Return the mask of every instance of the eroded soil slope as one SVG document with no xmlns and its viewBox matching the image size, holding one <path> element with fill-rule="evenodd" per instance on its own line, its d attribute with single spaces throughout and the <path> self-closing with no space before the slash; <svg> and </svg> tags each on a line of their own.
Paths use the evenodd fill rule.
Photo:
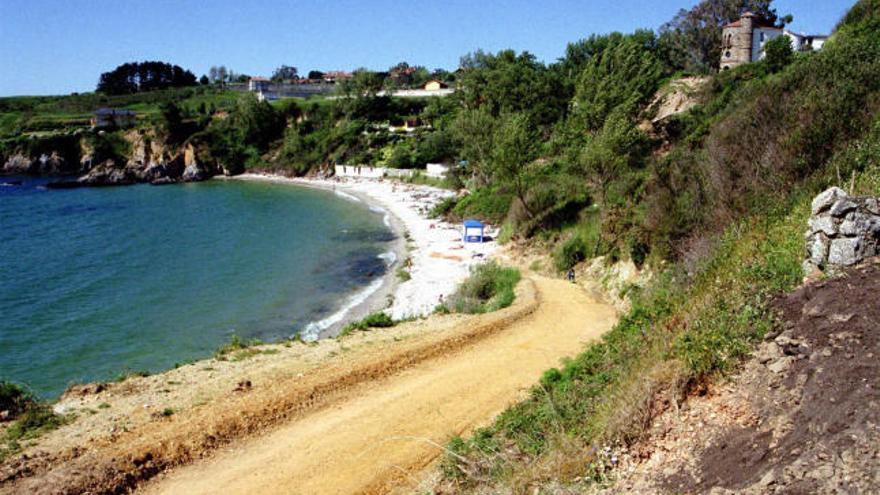
<svg viewBox="0 0 880 495">
<path fill-rule="evenodd" d="M 808 285 L 775 302 L 783 319 L 782 334 L 769 336 L 733 383 L 720 386 L 705 396 L 692 398 L 684 407 L 667 412 L 656 421 L 650 438 L 644 445 L 646 461 L 626 461 L 621 479 L 608 491 L 615 493 L 794 493 L 876 493 L 880 488 L 880 265 L 876 260 L 841 277 Z"/>
</svg>

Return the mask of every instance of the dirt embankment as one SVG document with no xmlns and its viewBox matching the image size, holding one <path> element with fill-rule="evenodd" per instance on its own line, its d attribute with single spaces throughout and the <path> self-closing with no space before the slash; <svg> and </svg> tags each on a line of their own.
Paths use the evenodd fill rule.
<svg viewBox="0 0 880 495">
<path fill-rule="evenodd" d="M 273 346 L 243 362 L 202 362 L 154 377 L 136 379 L 91 396 L 65 401 L 81 415 L 76 422 L 52 434 L 0 468 L 0 493 L 116 493 L 132 489 L 161 473 L 165 473 L 146 487 L 148 492 L 187 493 L 243 492 L 316 493 L 382 492 L 398 486 L 412 486 L 418 473 L 443 451 L 437 446 L 490 420 L 531 386 L 545 369 L 611 328 L 616 316 L 612 308 L 595 302 L 573 284 L 534 276 L 521 283 L 514 306 L 490 315 L 435 317 L 389 329 L 316 345 Z M 173 415 L 162 414 L 171 397 L 177 402 Z"/>
<path fill-rule="evenodd" d="M 880 261 L 851 270 L 840 278 L 812 283 L 775 302 L 783 319 L 782 334 L 770 335 L 732 383 L 722 384 L 701 397 L 692 397 L 684 407 L 665 413 L 654 423 L 649 440 L 629 454 L 633 456 L 619 471 L 621 477 L 608 493 L 709 493 L 713 494 L 820 493 L 876 493 L 880 484 L 880 289 Z"/>
</svg>

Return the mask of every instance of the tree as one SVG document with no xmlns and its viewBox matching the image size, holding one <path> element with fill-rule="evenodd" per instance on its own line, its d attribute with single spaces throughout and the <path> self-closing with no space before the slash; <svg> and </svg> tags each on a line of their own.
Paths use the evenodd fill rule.
<svg viewBox="0 0 880 495">
<path fill-rule="evenodd" d="M 177 104 L 173 102 L 166 102 L 161 107 L 161 126 L 165 132 L 166 137 L 168 144 L 175 145 L 183 141 L 184 138 L 185 128 L 181 111 Z"/>
<path fill-rule="evenodd" d="M 224 84 L 227 80 L 229 73 L 226 67 L 221 65 L 222 66 L 212 66 L 209 70 L 209 77 L 210 81 L 214 84 Z"/>
<path fill-rule="evenodd" d="M 455 137 L 460 143 L 462 156 L 467 160 L 468 166 L 476 175 L 483 185 L 488 185 L 491 181 L 491 157 L 495 139 L 494 128 L 496 120 L 487 107 L 474 108 L 460 111 L 452 127 Z"/>
<path fill-rule="evenodd" d="M 321 80 L 324 78 L 325 74 L 324 72 L 316 70 L 310 70 L 308 74 L 308 79 L 311 80 Z"/>
<path fill-rule="evenodd" d="M 278 83 L 286 81 L 289 81 L 298 79 L 298 69 L 293 66 L 283 65 L 274 70 L 271 80 Z"/>
<path fill-rule="evenodd" d="M 518 113 L 504 115 L 494 134 L 494 144 L 491 155 L 491 167 L 492 175 L 495 181 L 510 186 L 530 219 L 534 216 L 528 204 L 526 196 L 529 188 L 529 178 L 530 166 L 538 155 L 538 146 L 540 139 L 534 127 L 525 113 Z"/>
<path fill-rule="evenodd" d="M 193 86 L 198 83 L 193 73 L 178 66 L 156 61 L 146 61 L 122 64 L 112 71 L 101 74 L 96 91 L 111 95 L 130 94 L 140 92 L 177 87 Z"/>
<path fill-rule="evenodd" d="M 780 17 L 771 5 L 773 0 L 703 0 L 689 11 L 682 9 L 673 19 L 662 26 L 660 30 L 663 45 L 672 56 L 670 60 L 679 69 L 706 71 L 719 68 L 722 41 L 721 36 L 723 26 L 736 20 L 746 11 L 754 12 L 763 23 L 781 26 L 791 22 L 791 15 Z"/>
<path fill-rule="evenodd" d="M 206 85 L 210 84 L 210 81 L 207 75 L 202 75 L 199 80 L 199 84 L 202 85 Z"/>
<path fill-rule="evenodd" d="M 794 58 L 793 46 L 789 37 L 783 34 L 767 42 L 764 48 L 766 62 L 768 70 L 772 73 L 779 72 L 792 62 Z"/>
<path fill-rule="evenodd" d="M 382 89 L 384 80 L 380 74 L 364 68 L 359 68 L 353 72 L 351 77 L 343 79 L 338 82 L 338 91 L 348 98 L 356 97 L 357 98 L 375 98 Z"/>
<path fill-rule="evenodd" d="M 640 31 L 628 36 L 612 35 L 605 41 L 593 40 L 596 46 L 602 46 L 601 50 L 595 50 L 587 61 L 575 84 L 574 109 L 573 114 L 586 129 L 592 131 L 601 128 L 608 115 L 620 106 L 623 113 L 630 114 L 641 104 L 654 95 L 665 73 L 665 68 L 656 55 L 656 39 L 651 31 Z"/>
<path fill-rule="evenodd" d="M 504 50 L 494 55 L 478 51 L 462 58 L 461 63 L 462 72 L 457 80 L 458 90 L 456 94 L 466 108 L 486 107 L 491 114 L 496 117 L 506 113 L 526 112 L 535 125 L 545 127 L 557 121 L 564 113 L 568 105 L 568 97 L 560 91 L 556 73 L 549 70 L 531 54 L 527 52 L 517 53 L 512 50 Z"/>
</svg>

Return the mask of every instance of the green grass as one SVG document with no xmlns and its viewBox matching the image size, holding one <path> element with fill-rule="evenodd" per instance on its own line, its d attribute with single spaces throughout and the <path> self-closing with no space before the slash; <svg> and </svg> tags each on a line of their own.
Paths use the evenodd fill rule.
<svg viewBox="0 0 880 495">
<path fill-rule="evenodd" d="M 103 107 L 108 107 L 132 110 L 139 113 L 139 123 L 148 123 L 153 117 L 159 115 L 162 104 L 174 102 L 186 111 L 193 113 L 198 112 L 202 107 L 216 111 L 227 110 L 233 107 L 240 93 L 211 87 L 192 87 L 171 89 L 130 95 L 108 96 L 96 93 L 86 93 L 63 96 L 19 97 L 0 98 L 0 138 L 10 137 L 21 133 L 62 132 L 89 127 L 93 110 Z"/>
<path fill-rule="evenodd" d="M 520 272 L 514 268 L 503 267 L 493 261 L 472 268 L 470 275 L 447 301 L 448 308 L 460 313 L 475 314 L 495 311 L 510 306 L 515 298 L 515 288 L 521 278 Z"/>
<path fill-rule="evenodd" d="M 279 353 L 279 349 L 257 349 L 256 347 L 264 343 L 259 339 L 243 339 L 234 333 L 228 342 L 222 345 L 214 354 L 214 358 L 221 361 L 230 361 L 237 362 L 262 354 L 270 355 Z"/>
<path fill-rule="evenodd" d="M 339 336 L 344 337 L 349 335 L 356 331 L 367 331 L 373 328 L 389 328 L 394 326 L 398 323 L 385 313 L 380 311 L 373 313 L 358 321 L 350 323 L 343 328 Z"/>
<path fill-rule="evenodd" d="M 114 381 L 118 382 L 122 382 L 130 378 L 137 377 L 146 377 L 150 376 L 150 372 L 143 370 L 138 370 L 124 369 L 115 377 Z"/>
</svg>

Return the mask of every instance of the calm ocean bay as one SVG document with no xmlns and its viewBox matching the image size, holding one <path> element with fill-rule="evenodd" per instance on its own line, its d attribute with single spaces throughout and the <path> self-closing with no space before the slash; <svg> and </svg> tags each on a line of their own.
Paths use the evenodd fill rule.
<svg viewBox="0 0 880 495">
<path fill-rule="evenodd" d="M 22 185 L 0 186 L 0 379 L 22 382 L 44 397 L 58 396 L 70 383 L 112 379 L 125 370 L 161 371 L 181 362 L 207 357 L 233 335 L 271 341 L 290 337 L 308 324 L 334 313 L 347 297 L 385 275 L 386 267 L 379 255 L 390 250 L 393 236 L 379 215 L 364 204 L 343 199 L 330 192 L 274 183 L 216 180 L 198 184 L 46 190 L 42 179 L 5 177 L 0 181 L 22 181 Z"/>
</svg>

